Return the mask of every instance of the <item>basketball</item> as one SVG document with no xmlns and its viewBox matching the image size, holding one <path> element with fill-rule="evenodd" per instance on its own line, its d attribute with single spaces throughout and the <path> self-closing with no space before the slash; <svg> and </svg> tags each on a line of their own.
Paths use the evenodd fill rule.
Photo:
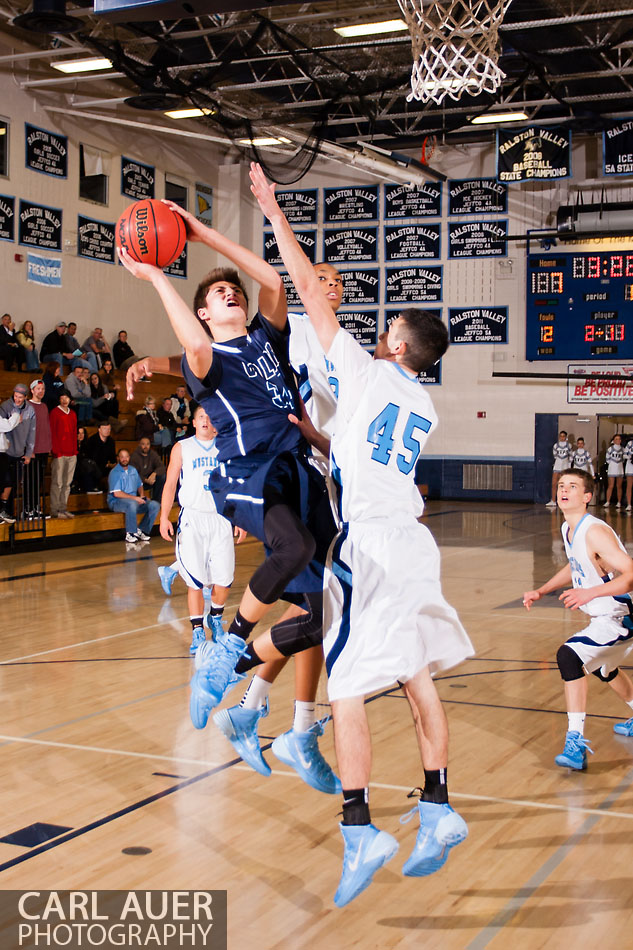
<svg viewBox="0 0 633 950">
<path fill-rule="evenodd" d="M 132 204 L 119 217 L 116 227 L 116 237 L 117 245 L 125 248 L 133 259 L 139 262 L 152 264 L 160 268 L 166 267 L 180 256 L 186 241 L 186 231 L 184 221 L 180 215 L 174 212 L 161 201 L 154 199 L 143 199 Z"/>
</svg>

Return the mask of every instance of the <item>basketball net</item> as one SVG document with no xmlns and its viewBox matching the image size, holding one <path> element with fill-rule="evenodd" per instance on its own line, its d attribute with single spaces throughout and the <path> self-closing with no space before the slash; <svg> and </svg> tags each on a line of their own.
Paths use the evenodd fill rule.
<svg viewBox="0 0 633 950">
<path fill-rule="evenodd" d="M 447 95 L 457 101 L 465 91 L 474 97 L 483 91 L 493 94 L 506 76 L 498 66 L 498 29 L 511 0 L 450 0 L 426 3 L 422 0 L 397 0 L 412 37 L 413 63 L 411 77 L 411 91 L 406 101 L 416 100 L 440 104 Z"/>
</svg>

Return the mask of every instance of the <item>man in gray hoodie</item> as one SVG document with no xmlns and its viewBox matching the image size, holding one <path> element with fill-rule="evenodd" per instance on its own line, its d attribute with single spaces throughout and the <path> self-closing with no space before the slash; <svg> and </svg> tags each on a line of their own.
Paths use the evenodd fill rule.
<svg viewBox="0 0 633 950">
<path fill-rule="evenodd" d="M 29 465 L 34 455 L 36 419 L 34 409 L 27 400 L 28 390 L 25 384 L 19 383 L 14 386 L 12 397 L 0 404 L 0 418 L 9 419 L 17 412 L 21 416 L 18 425 L 6 434 L 7 443 L 8 477 L 8 483 L 4 486 L 0 495 L 0 514 L 8 511 L 9 502 L 12 490 L 16 489 L 18 482 L 20 464 Z"/>
</svg>

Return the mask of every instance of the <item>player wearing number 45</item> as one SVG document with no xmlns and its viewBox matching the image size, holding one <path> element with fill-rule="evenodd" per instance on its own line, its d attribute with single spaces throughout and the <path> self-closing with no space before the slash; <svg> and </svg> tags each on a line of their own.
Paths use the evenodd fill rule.
<svg viewBox="0 0 633 950">
<path fill-rule="evenodd" d="M 324 584 L 324 646 L 335 729 L 335 743 L 343 790 L 344 862 L 342 876 L 334 900 L 340 908 L 368 887 L 376 870 L 392 858 L 399 846 L 394 837 L 371 824 L 368 799 L 371 758 L 371 743 L 364 702 L 365 695 L 400 682 L 411 706 L 425 774 L 424 790 L 414 811 L 420 823 L 416 844 L 402 871 L 407 876 L 426 876 L 442 867 L 451 848 L 466 839 L 466 822 L 449 806 L 446 780 L 448 733 L 446 718 L 431 676 L 471 656 L 474 650 L 455 612 L 445 601 L 441 592 L 439 553 L 429 530 L 416 521 L 424 507 L 414 483 L 415 462 L 437 420 L 428 392 L 417 382 L 417 372 L 435 363 L 448 347 L 447 329 L 440 320 L 421 310 L 405 310 L 382 336 L 376 361 L 340 326 L 320 287 L 312 266 L 300 248 L 259 165 L 251 165 L 252 190 L 271 223 L 285 265 L 300 296 L 328 359 L 337 367 L 339 389 L 329 470 L 338 487 L 340 530 L 330 549 Z"/>
<path fill-rule="evenodd" d="M 629 592 L 633 589 L 633 562 L 611 526 L 587 513 L 595 482 L 589 473 L 567 468 L 561 475 L 557 490 L 558 505 L 566 518 L 561 529 L 569 564 L 536 590 L 524 592 L 523 602 L 527 610 L 544 595 L 566 587 L 559 599 L 571 610 L 580 609 L 591 617 L 590 624 L 559 647 L 557 662 L 564 685 L 568 724 L 564 750 L 554 759 L 557 765 L 575 770 L 585 770 L 587 761 L 587 750 L 592 753 L 584 732 L 589 672 L 608 683 L 633 711 L 633 682 L 618 666 L 630 658 L 633 647 L 633 606 Z M 617 734 L 633 737 L 633 717 L 612 727 Z"/>
</svg>

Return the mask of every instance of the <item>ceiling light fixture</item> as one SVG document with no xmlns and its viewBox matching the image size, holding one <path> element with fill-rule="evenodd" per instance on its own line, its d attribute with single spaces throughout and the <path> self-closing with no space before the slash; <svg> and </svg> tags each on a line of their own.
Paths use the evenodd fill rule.
<svg viewBox="0 0 633 950">
<path fill-rule="evenodd" d="M 282 136 L 277 137 L 258 137 L 251 139 L 246 138 L 238 140 L 238 144 L 246 146 L 253 145 L 257 147 L 261 147 L 284 144 L 291 144 L 289 139 Z"/>
<path fill-rule="evenodd" d="M 407 24 L 401 19 L 393 19 L 391 20 L 345 26 L 334 27 L 334 32 L 345 38 L 382 34 L 407 30 Z"/>
<path fill-rule="evenodd" d="M 528 115 L 523 111 L 516 112 L 492 113 L 482 115 L 469 119 L 469 122 L 474 125 L 491 124 L 510 122 L 523 121 L 528 120 Z"/>
<path fill-rule="evenodd" d="M 69 74 L 95 71 L 105 69 L 113 69 L 113 64 L 109 59 L 102 57 L 89 57 L 91 58 L 78 59 L 63 61 L 54 61 L 50 63 L 53 68 L 64 73 Z"/>
<path fill-rule="evenodd" d="M 167 117 L 174 119 L 181 119 L 197 117 L 213 114 L 213 110 L 209 109 L 190 108 L 186 109 L 183 109 L 164 112 Z"/>
</svg>

